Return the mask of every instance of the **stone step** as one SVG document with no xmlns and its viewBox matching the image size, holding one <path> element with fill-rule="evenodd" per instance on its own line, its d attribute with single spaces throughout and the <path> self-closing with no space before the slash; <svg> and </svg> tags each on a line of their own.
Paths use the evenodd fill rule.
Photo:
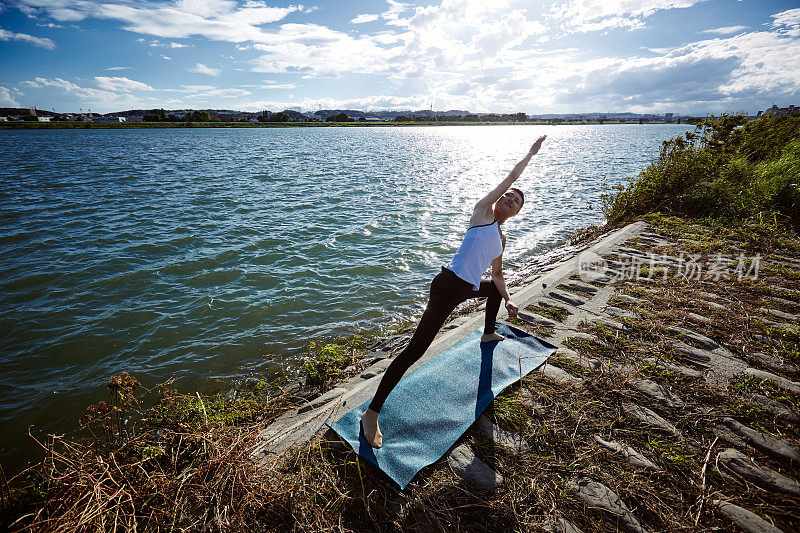
<svg viewBox="0 0 800 533">
<path fill-rule="evenodd" d="M 599 436 L 595 435 L 594 437 L 595 441 L 602 446 L 614 452 L 621 454 L 629 462 L 636 467 L 648 470 L 659 470 L 658 466 L 653 463 L 633 448 L 614 441 L 605 441 Z"/>
<path fill-rule="evenodd" d="M 576 281 L 572 281 L 562 284 L 566 287 L 579 292 L 584 293 L 589 297 L 593 296 L 597 293 L 598 289 L 590 285 L 582 283 Z"/>
<path fill-rule="evenodd" d="M 768 381 L 780 387 L 790 391 L 796 394 L 800 394 L 800 383 L 798 383 L 778 375 L 762 370 L 751 367 L 747 367 L 745 370 L 745 374 L 764 381 Z"/>
<path fill-rule="evenodd" d="M 541 374 L 549 378 L 564 384 L 580 386 L 584 380 L 582 378 L 574 376 L 565 370 L 550 363 L 545 362 L 540 369 Z"/>
<path fill-rule="evenodd" d="M 729 448 L 719 453 L 717 457 L 718 462 L 730 471 L 736 473 L 744 479 L 766 490 L 777 493 L 788 494 L 796 496 L 800 495 L 800 483 L 764 466 L 758 466 L 751 458 L 734 448 Z"/>
<path fill-rule="evenodd" d="M 582 533 L 582 531 L 564 518 L 550 515 L 546 519 L 542 526 L 543 530 L 549 533 Z"/>
<path fill-rule="evenodd" d="M 628 507 L 615 492 L 603 484 L 586 477 L 569 480 L 566 485 L 568 489 L 573 491 L 583 501 L 589 506 L 601 509 L 615 518 L 618 526 L 631 533 L 643 533 L 647 531 L 639 522 Z"/>
<path fill-rule="evenodd" d="M 589 316 L 584 320 L 588 323 L 599 325 L 610 328 L 617 331 L 624 332 L 630 332 L 631 328 L 619 322 L 606 317 L 598 316 Z"/>
<path fill-rule="evenodd" d="M 671 372 L 677 373 L 694 378 L 703 378 L 703 372 L 697 370 L 672 363 L 669 361 L 659 358 L 646 358 L 645 362 L 665 369 Z"/>
<path fill-rule="evenodd" d="M 607 306 L 602 310 L 606 315 L 617 318 L 621 318 L 640 319 L 641 317 L 637 314 L 633 312 L 627 310 L 612 306 Z"/>
<path fill-rule="evenodd" d="M 661 428 L 677 436 L 680 435 L 680 431 L 672 424 L 650 409 L 633 403 L 623 403 L 622 408 L 624 415 L 635 419 L 646 425 L 649 425 Z"/>
<path fill-rule="evenodd" d="M 495 490 L 501 486 L 503 482 L 503 476 L 495 471 L 487 465 L 475 455 L 468 445 L 462 444 L 450 451 L 447 455 L 447 463 L 453 473 L 484 491 L 491 492 Z"/>
<path fill-rule="evenodd" d="M 745 399 L 759 408 L 764 409 L 772 413 L 776 418 L 795 423 L 800 422 L 800 417 L 797 413 L 778 401 L 761 394 L 755 393 L 744 396 Z"/>
<path fill-rule="evenodd" d="M 783 533 L 783 531 L 752 512 L 727 501 L 715 499 L 710 503 L 715 507 L 745 533 Z"/>
<path fill-rule="evenodd" d="M 800 320 L 800 316 L 796 314 L 790 313 L 785 312 L 778 309 L 761 307 L 759 311 L 781 318 L 785 320 L 796 321 Z"/>
<path fill-rule="evenodd" d="M 763 352 L 755 352 L 750 354 L 750 357 L 773 369 L 782 371 L 793 372 L 798 372 L 798 367 L 789 363 L 782 359 L 774 355 L 762 353 Z"/>
<path fill-rule="evenodd" d="M 522 452 L 529 450 L 529 446 L 523 437 L 517 433 L 503 429 L 490 420 L 484 413 L 478 419 L 478 427 L 496 444 L 503 447 L 516 454 Z"/>
<path fill-rule="evenodd" d="M 598 370 L 602 367 L 602 363 L 599 360 L 581 355 L 575 351 L 564 347 L 559 347 L 555 355 L 586 368 L 590 370 Z"/>
<path fill-rule="evenodd" d="M 712 339 L 706 336 L 688 329 L 677 326 L 670 326 L 668 330 L 679 335 L 681 337 L 686 338 L 710 350 L 720 348 L 720 345 Z"/>
<path fill-rule="evenodd" d="M 732 418 L 726 417 L 719 422 L 715 428 L 715 433 L 730 443 L 741 446 L 749 445 L 758 450 L 773 457 L 789 462 L 795 462 L 800 467 L 800 451 L 796 448 L 784 440 L 755 430 L 739 422 Z"/>
<path fill-rule="evenodd" d="M 535 325 L 538 325 L 548 327 L 553 327 L 557 326 L 557 323 L 549 319 L 534 313 L 520 311 L 518 314 L 518 318 L 524 322 Z"/>
<path fill-rule="evenodd" d="M 710 324 L 714 322 L 712 319 L 706 317 L 693 312 L 687 312 L 687 317 L 697 322 L 703 323 L 706 324 Z"/>
<path fill-rule="evenodd" d="M 717 310 L 726 311 L 730 309 L 729 307 L 723 304 L 706 300 L 699 299 L 695 299 L 694 302 Z"/>
<path fill-rule="evenodd" d="M 667 341 L 667 345 L 669 346 L 682 355 L 688 360 L 693 363 L 700 366 L 706 367 L 710 366 L 711 360 L 714 355 L 713 353 L 691 346 L 681 341 Z"/>
<path fill-rule="evenodd" d="M 615 298 L 619 299 L 628 303 L 639 305 L 647 304 L 649 301 L 639 298 L 624 294 L 618 294 L 620 293 L 614 295 Z"/>
<path fill-rule="evenodd" d="M 571 294 L 563 291 L 559 291 L 554 289 L 555 290 L 551 290 L 547 293 L 547 297 L 553 299 L 558 300 L 573 306 L 579 307 L 587 302 L 577 296 Z"/>
<path fill-rule="evenodd" d="M 675 394 L 664 387 L 653 381 L 648 379 L 641 380 L 633 381 L 634 386 L 641 392 L 665 406 L 674 409 L 682 409 L 686 404 Z"/>
</svg>

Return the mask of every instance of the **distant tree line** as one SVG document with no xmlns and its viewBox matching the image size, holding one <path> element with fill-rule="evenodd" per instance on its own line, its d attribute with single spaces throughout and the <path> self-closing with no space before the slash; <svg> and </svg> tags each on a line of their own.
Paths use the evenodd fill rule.
<svg viewBox="0 0 800 533">
<path fill-rule="evenodd" d="M 473 114 L 461 115 L 442 115 L 438 116 L 420 115 L 409 115 L 411 116 L 400 115 L 396 116 L 394 122 L 523 122 L 527 120 L 527 115 L 523 112 L 509 114 L 497 114 L 477 115 Z"/>
</svg>

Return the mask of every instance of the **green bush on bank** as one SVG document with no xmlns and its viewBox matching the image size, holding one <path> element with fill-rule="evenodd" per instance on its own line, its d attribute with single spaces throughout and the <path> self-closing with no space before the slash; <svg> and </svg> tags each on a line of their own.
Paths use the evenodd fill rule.
<svg viewBox="0 0 800 533">
<path fill-rule="evenodd" d="M 781 218 L 800 228 L 800 115 L 767 116 L 748 122 L 744 115 L 725 114 L 719 117 L 711 117 L 700 123 L 694 131 L 664 142 L 659 157 L 647 168 L 626 184 L 616 186 L 611 193 L 603 195 L 603 212 L 610 224 L 624 223 L 644 214 L 658 211 L 690 217 Z"/>
</svg>

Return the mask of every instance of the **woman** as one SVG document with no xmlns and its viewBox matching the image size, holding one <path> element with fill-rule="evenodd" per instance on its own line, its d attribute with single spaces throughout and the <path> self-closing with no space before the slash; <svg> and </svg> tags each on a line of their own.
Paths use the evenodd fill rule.
<svg viewBox="0 0 800 533">
<path fill-rule="evenodd" d="M 519 212 L 524 202 L 524 194 L 518 189 L 509 187 L 518 179 L 533 155 L 537 153 L 546 137 L 542 135 L 532 146 L 528 153 L 499 185 L 476 204 L 464 240 L 451 261 L 432 281 L 429 301 L 415 332 L 404 350 L 395 358 L 387 369 L 369 406 L 362 416 L 361 421 L 362 430 L 367 441 L 375 448 L 382 447 L 382 436 L 378 424 L 379 413 L 387 397 L 409 367 L 422 356 L 447 318 L 457 305 L 469 298 L 487 297 L 484 333 L 481 338 L 481 342 L 500 341 L 505 338 L 495 332 L 495 322 L 502 297 L 510 317 L 516 317 L 518 310 L 508 292 L 502 271 L 502 255 L 506 240 L 499 227 L 502 223 Z M 491 281 L 481 281 L 481 277 L 491 262 Z"/>
</svg>

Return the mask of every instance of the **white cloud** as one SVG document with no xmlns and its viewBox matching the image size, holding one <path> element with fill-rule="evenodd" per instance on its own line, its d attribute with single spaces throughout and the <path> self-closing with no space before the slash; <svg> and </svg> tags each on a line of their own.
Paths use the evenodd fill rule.
<svg viewBox="0 0 800 533">
<path fill-rule="evenodd" d="M 360 14 L 349 21 L 354 24 L 359 24 L 376 21 L 380 16 L 377 14 Z"/>
<path fill-rule="evenodd" d="M 298 85 L 289 83 L 270 83 L 261 85 L 257 87 L 264 89 L 278 89 L 289 90 L 294 89 L 298 87 Z"/>
<path fill-rule="evenodd" d="M 45 88 L 50 87 L 59 88 L 78 97 L 83 100 L 92 100 L 98 102 L 106 102 L 116 99 L 118 95 L 112 91 L 83 87 L 76 84 L 60 78 L 49 79 L 40 77 L 36 77 L 34 80 L 24 81 L 21 85 L 33 88 Z"/>
<path fill-rule="evenodd" d="M 220 69 L 209 67 L 201 63 L 197 63 L 195 66 L 189 69 L 190 72 L 207 75 L 216 77 L 220 75 L 221 71 Z"/>
<path fill-rule="evenodd" d="M 0 106 L 5 107 L 20 107 L 18 102 L 12 97 L 8 88 L 0 86 Z"/>
<path fill-rule="evenodd" d="M 133 80 L 126 77 L 95 77 L 95 79 L 99 88 L 110 91 L 119 92 L 137 91 L 144 90 L 150 91 L 154 89 L 145 83 Z"/>
<path fill-rule="evenodd" d="M 222 98 L 226 99 L 235 98 L 240 98 L 253 94 L 249 91 L 244 89 L 232 88 L 210 88 L 212 89 L 199 90 L 198 92 L 194 92 L 187 94 L 186 98 L 199 99 L 207 99 Z"/>
<path fill-rule="evenodd" d="M 0 40 L 5 41 L 9 41 L 14 40 L 24 42 L 42 48 L 50 50 L 56 49 L 56 45 L 51 39 L 38 37 L 22 33 L 16 33 L 0 28 Z"/>
<path fill-rule="evenodd" d="M 740 25 L 733 26 L 721 27 L 703 30 L 702 33 L 716 34 L 723 35 L 727 35 L 731 34 L 738 33 L 747 29 L 749 27 Z"/>
<path fill-rule="evenodd" d="M 172 42 L 168 44 L 170 48 L 183 48 L 188 47 L 188 45 L 180 43 L 174 42 Z"/>
<path fill-rule="evenodd" d="M 172 59 L 173 58 L 163 55 L 161 55 L 162 59 L 168 61 Z"/>
<path fill-rule="evenodd" d="M 116 71 L 123 70 L 131 69 L 134 67 L 126 66 L 116 66 L 112 67 L 109 67 L 104 70 L 112 71 Z"/>
<path fill-rule="evenodd" d="M 566 32 L 584 32 L 597 31 L 616 27 L 634 29 L 644 27 L 644 19 L 659 11 L 691 7 L 706 0 L 573 0 L 557 4 L 552 7 L 550 13 L 551 18 Z"/>
</svg>

